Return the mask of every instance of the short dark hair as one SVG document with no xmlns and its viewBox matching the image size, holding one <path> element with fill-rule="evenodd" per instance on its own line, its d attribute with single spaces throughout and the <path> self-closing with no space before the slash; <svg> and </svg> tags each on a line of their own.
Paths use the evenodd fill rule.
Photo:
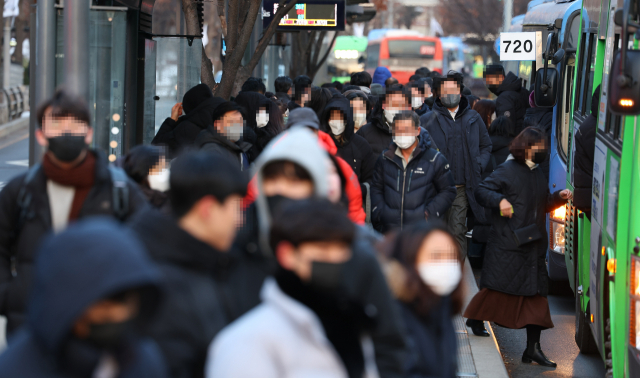
<svg viewBox="0 0 640 378">
<path fill-rule="evenodd" d="M 287 76 L 280 76 L 275 79 L 274 84 L 276 94 L 277 93 L 287 93 L 291 88 L 293 84 L 293 82 L 291 78 Z"/>
<path fill-rule="evenodd" d="M 343 208 L 325 199 L 309 199 L 300 201 L 295 201 L 285 204 L 274 214 L 270 236 L 270 246 L 274 252 L 281 242 L 288 242 L 296 247 L 309 242 L 339 242 L 351 245 L 355 237 L 355 226 L 349 219 Z"/>
<path fill-rule="evenodd" d="M 138 145 L 131 149 L 126 155 L 123 160 L 123 168 L 128 176 L 134 181 L 141 185 L 148 176 L 150 170 L 160 162 L 161 158 L 165 157 L 165 152 L 163 147 L 150 145 Z"/>
<path fill-rule="evenodd" d="M 533 126 L 526 127 L 518 136 L 517 135 L 511 143 L 509 149 L 515 160 L 520 162 L 524 162 L 526 158 L 526 151 L 532 146 L 544 141 L 545 147 L 547 146 L 547 137 L 545 132 Z"/>
<path fill-rule="evenodd" d="M 414 126 L 414 128 L 418 128 L 420 126 L 419 121 L 419 117 L 415 112 L 407 110 L 404 110 L 397 113 L 394 118 L 393 121 L 394 125 L 397 121 L 410 120 L 411 120 Z"/>
<path fill-rule="evenodd" d="M 484 70 L 483 73 L 483 77 L 487 78 L 485 77 L 488 75 L 501 75 L 505 76 L 505 71 L 503 66 L 498 64 L 494 64 L 496 65 L 487 65 Z"/>
<path fill-rule="evenodd" d="M 338 81 L 335 81 L 331 83 L 333 88 L 334 88 L 340 92 L 342 91 L 344 84 Z"/>
<path fill-rule="evenodd" d="M 313 182 L 313 179 L 308 171 L 300 165 L 294 162 L 286 160 L 276 160 L 268 163 L 261 170 L 263 181 L 276 179 L 282 177 L 295 181 L 308 181 Z"/>
<path fill-rule="evenodd" d="M 382 97 L 382 101 L 379 102 L 382 103 L 386 102 L 387 98 L 392 95 L 397 94 L 402 94 L 409 105 L 411 102 L 411 97 L 405 92 L 403 87 L 394 85 L 386 89 L 384 96 Z"/>
<path fill-rule="evenodd" d="M 251 77 L 249 77 L 244 83 L 242 86 L 241 91 L 244 92 L 258 92 L 264 94 L 266 91 L 266 87 L 261 78 Z"/>
<path fill-rule="evenodd" d="M 391 87 L 391 86 L 399 84 L 399 82 L 396 78 L 392 77 L 390 77 L 385 80 L 385 87 Z"/>
<path fill-rule="evenodd" d="M 323 112 L 327 104 L 333 95 L 330 89 L 313 86 L 311 89 L 311 98 L 306 106 L 314 110 L 320 119 Z"/>
<path fill-rule="evenodd" d="M 421 80 L 423 80 L 421 77 L 421 79 L 414 81 L 413 80 L 410 84 L 410 88 L 416 88 L 422 94 L 424 94 L 424 81 Z"/>
<path fill-rule="evenodd" d="M 409 82 L 411 83 L 416 81 L 422 78 L 422 76 L 415 74 L 411 76 L 410 75 Z"/>
<path fill-rule="evenodd" d="M 488 132 L 492 136 L 496 136 L 513 137 L 514 132 L 514 128 L 512 122 L 508 117 L 504 116 L 500 116 L 491 122 Z"/>
<path fill-rule="evenodd" d="M 49 115 L 53 118 L 60 118 L 71 117 L 85 123 L 90 127 L 91 125 L 91 116 L 86 101 L 82 98 L 72 94 L 62 88 L 57 90 L 51 98 L 40 104 L 37 113 L 38 124 L 42 129 L 45 113 L 49 109 L 51 109 L 51 114 Z"/>
<path fill-rule="evenodd" d="M 181 217 L 188 213 L 198 201 L 207 196 L 213 196 L 217 201 L 222 203 L 231 195 L 245 196 L 247 191 L 247 178 L 235 162 L 223 155 L 207 151 L 189 151 L 180 156 L 172 162 L 170 177 L 170 189 L 169 196 L 173 214 L 177 217 Z"/>
<path fill-rule="evenodd" d="M 454 81 L 459 85 L 461 95 L 465 87 L 464 84 L 464 77 L 461 73 L 452 70 L 447 73 L 447 76 L 440 76 L 433 78 L 434 87 L 433 85 L 432 90 L 439 97 L 441 87 L 445 81 Z"/>
<path fill-rule="evenodd" d="M 351 73 L 350 84 L 352 85 L 368 87 L 370 87 L 372 83 L 372 79 L 371 75 L 367 72 L 365 71 L 361 71 L 363 72 L 356 72 L 352 74 Z"/>
<path fill-rule="evenodd" d="M 294 99 L 299 100 L 306 89 L 311 87 L 312 85 L 312 81 L 308 76 L 304 75 L 299 75 L 293 80 L 294 90 Z"/>
<path fill-rule="evenodd" d="M 369 98 L 365 93 L 359 90 L 351 92 L 345 95 L 345 97 L 350 101 L 356 98 L 359 98 L 363 100 L 365 105 L 367 114 L 369 114 L 372 108 L 372 104 Z"/>
<path fill-rule="evenodd" d="M 424 78 L 429 76 L 431 72 L 427 67 L 420 67 L 422 68 L 418 68 L 415 72 L 415 74 L 420 76 Z"/>
<path fill-rule="evenodd" d="M 216 123 L 215 122 L 223 118 L 225 114 L 236 111 L 241 113 L 245 118 L 244 109 L 234 102 L 226 101 L 216 107 L 212 114 L 212 122 Z"/>
</svg>

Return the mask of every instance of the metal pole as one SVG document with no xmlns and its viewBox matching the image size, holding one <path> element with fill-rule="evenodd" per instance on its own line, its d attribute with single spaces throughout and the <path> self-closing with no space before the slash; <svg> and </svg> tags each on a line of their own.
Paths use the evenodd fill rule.
<svg viewBox="0 0 640 378">
<path fill-rule="evenodd" d="M 509 28 L 510 28 L 511 24 L 513 9 L 513 0 L 504 0 L 503 24 L 503 30 L 504 32 L 508 32 Z"/>
<path fill-rule="evenodd" d="M 37 111 L 36 106 L 35 95 L 36 91 L 35 87 L 36 66 L 35 62 L 37 37 L 37 18 L 36 13 L 37 9 L 37 5 L 30 5 L 30 31 L 29 42 L 30 46 L 29 63 L 29 107 L 30 111 L 29 124 L 29 166 L 32 166 L 35 162 L 36 147 L 38 146 L 34 136 L 37 121 L 36 116 Z"/>
<path fill-rule="evenodd" d="M 89 33 L 90 3 L 86 0 L 65 0 L 64 9 L 64 64 L 65 86 L 69 91 L 84 98 L 89 98 Z"/>
<path fill-rule="evenodd" d="M 35 107 L 30 110 L 33 113 L 37 111 L 37 106 L 52 96 L 55 90 L 55 57 L 56 35 L 56 26 L 55 5 L 53 1 L 47 0 L 38 0 L 36 22 L 36 28 L 31 30 L 31 35 L 36 37 L 34 53 L 30 58 L 35 66 L 35 77 L 30 77 L 30 95 L 35 96 L 34 102 Z M 35 139 L 36 122 L 35 119 L 30 124 L 30 165 L 40 161 L 42 156 L 42 149 L 37 143 Z"/>
<path fill-rule="evenodd" d="M 388 4 L 387 13 L 387 28 L 391 29 L 394 28 L 394 6 L 395 0 L 389 0 Z"/>
<path fill-rule="evenodd" d="M 4 18 L 3 50 L 3 87 L 8 89 L 11 85 L 10 78 L 10 72 L 11 56 L 10 51 L 11 29 L 11 17 Z"/>
</svg>

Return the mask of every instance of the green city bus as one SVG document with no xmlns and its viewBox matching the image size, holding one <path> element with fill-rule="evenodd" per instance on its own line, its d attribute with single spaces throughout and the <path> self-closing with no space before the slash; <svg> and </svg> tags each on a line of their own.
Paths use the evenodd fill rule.
<svg viewBox="0 0 640 378">
<path fill-rule="evenodd" d="M 367 37 L 343 36 L 338 36 L 332 49 L 332 51 L 327 60 L 327 70 L 332 77 L 331 82 L 338 81 L 344 83 L 348 83 L 350 79 L 350 75 L 355 72 L 360 72 L 364 70 L 364 60 L 368 41 Z"/>
<path fill-rule="evenodd" d="M 612 87 L 618 85 L 619 75 L 613 76 L 615 57 L 625 45 L 621 27 L 616 25 L 623 17 L 621 11 L 615 19 L 616 9 L 636 9 L 636 0 L 583 0 L 581 19 L 581 35 L 576 51 L 566 51 L 564 59 L 575 59 L 572 93 L 564 93 L 558 101 L 571 101 L 569 161 L 566 179 L 566 188 L 574 189 L 575 134 L 590 113 L 592 94 L 597 86 L 601 85 L 597 122 L 593 173 L 592 204 L 590 217 L 574 207 L 572 200 L 567 204 L 565 220 L 565 259 L 570 283 L 576 297 L 575 320 L 575 340 L 582 353 L 600 353 L 607 370 L 607 377 L 640 377 L 640 216 L 634 212 L 640 208 L 640 137 L 636 135 L 637 116 L 612 112 L 611 103 L 630 101 L 619 97 L 620 90 Z M 634 76 L 628 86 L 637 86 L 640 77 Z M 630 49 L 638 49 L 635 41 Z"/>
</svg>

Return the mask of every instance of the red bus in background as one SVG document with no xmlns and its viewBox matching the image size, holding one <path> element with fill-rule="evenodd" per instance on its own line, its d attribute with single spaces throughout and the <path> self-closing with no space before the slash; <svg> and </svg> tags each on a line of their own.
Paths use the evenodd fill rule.
<svg viewBox="0 0 640 378">
<path fill-rule="evenodd" d="M 393 76 L 402 84 L 408 83 L 410 78 L 419 67 L 426 67 L 433 71 L 442 73 L 443 63 L 443 51 L 440 39 L 436 37 L 429 37 L 414 35 L 387 35 L 382 37 L 368 42 L 365 70 L 372 75 L 377 67 L 383 66 L 388 68 Z"/>
</svg>

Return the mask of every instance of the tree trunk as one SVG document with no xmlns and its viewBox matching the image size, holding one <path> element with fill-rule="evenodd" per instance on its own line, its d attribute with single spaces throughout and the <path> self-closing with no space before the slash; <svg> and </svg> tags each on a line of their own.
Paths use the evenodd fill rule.
<svg viewBox="0 0 640 378">
<path fill-rule="evenodd" d="M 321 53 L 326 32 L 314 32 L 309 33 L 301 32 L 292 37 L 292 51 L 297 53 L 292 54 L 292 60 L 290 70 L 290 76 L 295 77 L 301 75 L 306 75 L 313 80 L 315 76 L 328 57 L 332 47 L 339 33 L 335 32 L 331 42 L 323 53 Z"/>
<path fill-rule="evenodd" d="M 188 35 L 198 35 L 202 36 L 200 22 L 198 18 L 197 7 L 197 2 L 190 0 L 182 0 L 182 7 L 185 18 L 185 23 Z M 212 64 L 206 53 L 204 47 L 202 48 L 201 67 L 201 79 L 202 83 L 207 84 L 213 91 L 217 87 L 214 78 Z"/>
</svg>

